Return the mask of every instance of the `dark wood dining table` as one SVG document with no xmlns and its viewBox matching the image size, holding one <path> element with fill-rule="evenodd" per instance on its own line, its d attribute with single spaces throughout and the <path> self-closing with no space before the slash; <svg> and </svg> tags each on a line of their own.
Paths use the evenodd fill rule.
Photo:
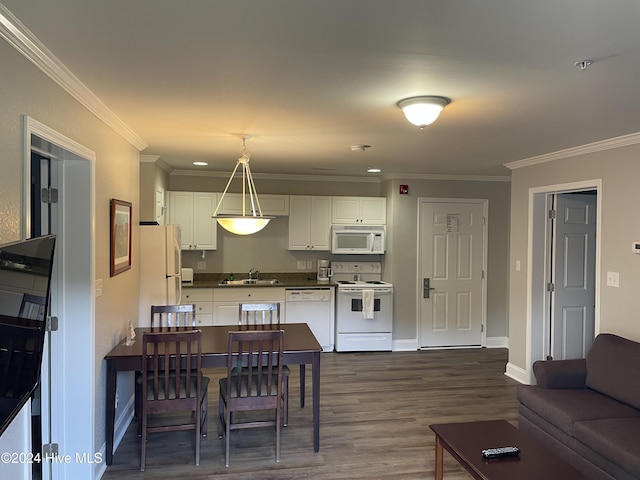
<svg viewBox="0 0 640 480">
<path fill-rule="evenodd" d="M 267 325 L 249 328 L 284 329 L 284 361 L 288 364 L 300 364 L 302 375 L 304 371 L 303 365 L 312 364 L 312 403 L 314 452 L 319 452 L 320 388 L 320 357 L 322 348 L 306 323 L 291 323 L 271 326 Z M 126 345 L 124 340 L 110 351 L 105 357 L 107 370 L 106 401 L 106 464 L 111 466 L 113 458 L 113 452 L 117 372 L 122 371 L 136 372 L 141 370 L 142 362 L 142 334 L 153 330 L 151 328 L 135 328 L 136 340 L 132 345 Z M 225 325 L 223 326 L 201 326 L 197 327 L 202 333 L 202 368 L 226 367 L 228 355 L 228 332 L 248 329 L 237 325 Z M 176 329 L 164 328 L 163 331 Z M 305 382 L 302 376 L 300 382 Z M 156 327 L 153 331 L 160 331 Z M 304 396 L 304 389 L 300 395 Z"/>
</svg>

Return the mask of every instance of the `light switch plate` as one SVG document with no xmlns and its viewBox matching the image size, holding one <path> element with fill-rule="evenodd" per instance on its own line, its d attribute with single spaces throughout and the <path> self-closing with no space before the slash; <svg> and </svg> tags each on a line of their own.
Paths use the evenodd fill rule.
<svg viewBox="0 0 640 480">
<path fill-rule="evenodd" d="M 103 292 L 103 280 L 101 279 L 96 279 L 95 282 L 95 297 L 99 297 L 102 296 Z"/>
<path fill-rule="evenodd" d="M 619 272 L 609 272 L 608 270 L 607 275 L 607 286 L 609 286 L 617 288 L 619 287 Z"/>
<path fill-rule="evenodd" d="M 306 262 L 304 261 L 297 261 L 297 269 L 300 270 L 305 270 L 306 268 Z"/>
</svg>

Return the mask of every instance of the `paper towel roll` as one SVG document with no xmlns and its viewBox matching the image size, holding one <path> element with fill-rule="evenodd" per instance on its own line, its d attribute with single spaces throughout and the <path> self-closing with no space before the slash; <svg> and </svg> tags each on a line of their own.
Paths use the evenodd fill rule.
<svg viewBox="0 0 640 480">
<path fill-rule="evenodd" d="M 193 276 L 194 278 L 193 268 L 182 268 L 181 271 L 182 282 L 185 283 L 193 283 Z"/>
</svg>

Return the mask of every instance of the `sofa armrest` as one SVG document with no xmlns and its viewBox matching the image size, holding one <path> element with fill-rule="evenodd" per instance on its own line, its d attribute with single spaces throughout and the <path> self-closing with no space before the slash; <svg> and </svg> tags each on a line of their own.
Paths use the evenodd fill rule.
<svg viewBox="0 0 640 480">
<path fill-rule="evenodd" d="M 560 360 L 538 361 L 534 362 L 533 366 L 533 370 L 538 386 L 545 388 L 570 389 L 586 388 L 585 384 L 587 372 L 585 359 L 573 359 L 571 360 Z"/>
</svg>

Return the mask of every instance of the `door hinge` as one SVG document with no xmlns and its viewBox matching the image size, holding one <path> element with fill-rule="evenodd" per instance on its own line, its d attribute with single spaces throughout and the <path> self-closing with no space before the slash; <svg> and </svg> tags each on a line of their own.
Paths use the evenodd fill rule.
<svg viewBox="0 0 640 480">
<path fill-rule="evenodd" d="M 41 202 L 44 203 L 57 203 L 58 201 L 58 189 L 54 188 L 42 188 L 41 191 Z"/>
<path fill-rule="evenodd" d="M 481 272 L 481 279 L 484 279 L 485 277 L 485 272 L 483 269 Z"/>
<path fill-rule="evenodd" d="M 481 333 L 485 332 L 484 331 L 484 324 L 481 324 Z"/>
<path fill-rule="evenodd" d="M 47 316 L 46 327 L 46 331 L 52 332 L 57 331 L 58 331 L 58 317 L 54 316 L 49 316 L 48 318 Z"/>
<path fill-rule="evenodd" d="M 555 287 L 554 283 L 551 283 L 551 282 L 547 284 L 547 291 L 550 292 L 554 292 L 555 288 Z"/>
<path fill-rule="evenodd" d="M 553 210 L 549 210 L 548 214 L 548 218 L 551 219 L 556 219 L 557 215 L 557 211 L 554 209 Z"/>
<path fill-rule="evenodd" d="M 58 457 L 59 451 L 59 445 L 56 443 L 51 443 L 47 444 L 43 444 L 42 447 L 42 454 L 44 459 L 53 459 Z"/>
</svg>

